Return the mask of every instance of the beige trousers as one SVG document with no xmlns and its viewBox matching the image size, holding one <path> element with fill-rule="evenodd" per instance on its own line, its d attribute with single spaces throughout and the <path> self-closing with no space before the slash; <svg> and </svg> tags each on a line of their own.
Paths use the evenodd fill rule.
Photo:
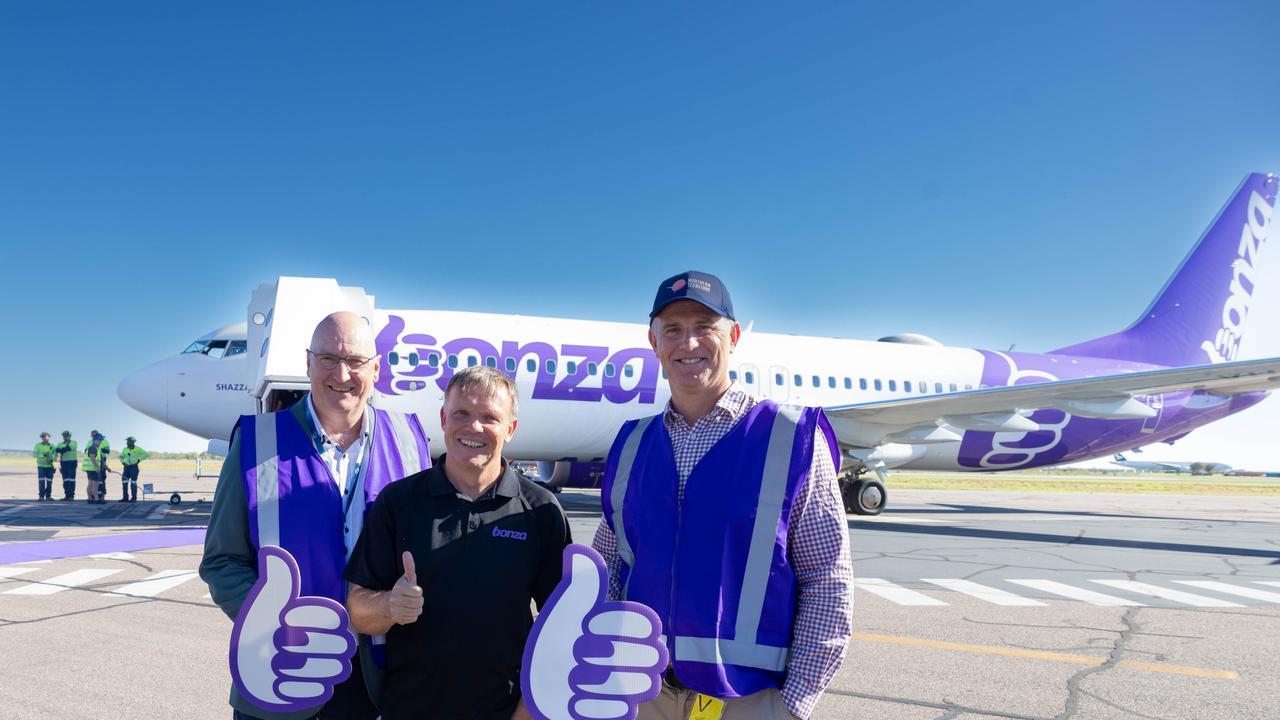
<svg viewBox="0 0 1280 720">
<path fill-rule="evenodd" d="M 778 690 L 770 688 L 742 698 L 730 698 L 725 700 L 725 708 L 720 720 L 792 720 L 790 713 L 784 703 Z M 664 685 L 661 694 L 652 701 L 639 706 L 637 720 L 687 720 L 691 713 L 696 692 L 691 690 L 677 690 Z"/>
</svg>

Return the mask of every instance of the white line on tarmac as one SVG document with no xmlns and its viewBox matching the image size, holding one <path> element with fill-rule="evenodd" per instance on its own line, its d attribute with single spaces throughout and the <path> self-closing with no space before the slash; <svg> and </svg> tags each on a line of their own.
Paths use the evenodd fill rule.
<svg viewBox="0 0 1280 720">
<path fill-rule="evenodd" d="M 1125 606 L 1143 606 L 1143 603 L 1085 589 L 1050 580 L 1030 579 L 1009 579 L 1008 582 L 1017 584 L 1069 598 L 1082 601 L 1097 606 L 1112 607 Z"/>
<path fill-rule="evenodd" d="M 938 579 L 922 578 L 923 581 L 940 586 L 947 589 L 964 594 L 1001 606 L 1043 606 L 1045 603 L 1002 590 L 982 585 L 971 581 L 960 579 Z"/>
<path fill-rule="evenodd" d="M 1230 594 L 1271 603 L 1280 603 L 1280 593 L 1271 592 L 1214 581 L 1177 580 L 1178 583 L 1202 589 L 1216 591 L 1226 594 Z"/>
<path fill-rule="evenodd" d="M 178 586 L 196 577 L 196 571 L 188 570 L 163 570 L 143 580 L 124 586 L 106 594 L 109 597 L 153 597 L 160 593 Z"/>
<path fill-rule="evenodd" d="M 159 505 L 146 516 L 145 520 L 159 520 L 167 514 L 169 509 L 167 505 Z"/>
<path fill-rule="evenodd" d="M 903 517 L 899 516 L 878 515 L 880 516 L 857 516 L 856 520 L 863 522 L 898 523 L 906 523 L 923 524 L 951 522 L 937 519 L 929 518 Z"/>
<path fill-rule="evenodd" d="M 31 583 L 5 592 L 6 595 L 50 595 L 104 578 L 121 571 L 118 569 L 98 569 L 81 569 L 45 580 Z"/>
<path fill-rule="evenodd" d="M 0 579 L 5 579 L 14 577 L 37 570 L 39 568 L 31 567 L 0 567 Z"/>
<path fill-rule="evenodd" d="M 858 578 L 854 581 L 855 587 L 872 593 L 900 605 L 913 606 L 947 606 L 945 602 L 912 590 L 897 585 L 881 578 Z"/>
<path fill-rule="evenodd" d="M 1149 595 L 1183 603 L 1195 607 L 1244 607 L 1239 604 L 1205 596 L 1170 589 L 1135 581 L 1121 580 L 1096 580 L 1092 582 L 1135 593 Z"/>
<path fill-rule="evenodd" d="M 36 507 L 34 503 L 27 503 L 8 508 L 0 512 L 0 517 L 7 516 L 32 507 Z"/>
</svg>

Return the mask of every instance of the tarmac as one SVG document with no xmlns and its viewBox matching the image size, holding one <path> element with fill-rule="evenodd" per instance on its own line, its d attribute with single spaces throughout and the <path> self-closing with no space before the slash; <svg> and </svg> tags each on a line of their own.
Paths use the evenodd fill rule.
<svg viewBox="0 0 1280 720">
<path fill-rule="evenodd" d="M 877 518 L 848 517 L 856 574 L 854 639 L 814 717 L 954 720 L 959 718 L 1235 720 L 1276 718 L 1280 691 L 1274 644 L 1280 636 L 1280 498 L 895 490 L 890 477 L 890 510 Z M 195 574 L 201 551 L 198 538 L 208 516 L 213 480 L 192 481 L 188 471 L 143 468 L 143 479 L 166 491 L 137 504 L 37 503 L 33 471 L 0 464 L 0 641 L 11 653 L 0 689 L 0 718 L 227 718 L 227 641 L 231 623 L 207 598 L 207 589 Z M 599 493 L 568 490 L 561 495 L 576 541 L 589 543 L 599 519 Z M 186 490 L 179 505 L 168 504 L 169 487 Z M 119 483 L 113 476 L 107 498 L 118 499 Z"/>
</svg>

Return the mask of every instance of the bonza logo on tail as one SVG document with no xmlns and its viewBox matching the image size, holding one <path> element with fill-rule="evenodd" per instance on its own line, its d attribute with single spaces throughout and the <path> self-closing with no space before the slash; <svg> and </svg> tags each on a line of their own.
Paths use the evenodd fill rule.
<svg viewBox="0 0 1280 720">
<path fill-rule="evenodd" d="M 1257 258 L 1268 234 L 1273 208 L 1256 190 L 1251 195 L 1238 249 L 1238 257 L 1232 264 L 1232 278 L 1222 310 L 1222 326 L 1217 332 L 1213 341 L 1205 340 L 1201 346 L 1212 364 L 1235 360 L 1239 351 L 1242 329 L 1247 318 L 1251 297 L 1256 285 Z M 1246 280 L 1249 287 L 1243 286 Z"/>
</svg>

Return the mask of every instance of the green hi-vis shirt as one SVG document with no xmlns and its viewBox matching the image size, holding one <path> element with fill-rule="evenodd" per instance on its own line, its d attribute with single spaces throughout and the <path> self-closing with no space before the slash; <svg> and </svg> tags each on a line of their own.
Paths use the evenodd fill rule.
<svg viewBox="0 0 1280 720">
<path fill-rule="evenodd" d="M 38 467 L 52 467 L 56 454 L 54 447 L 50 443 L 41 442 L 34 445 L 33 455 L 35 456 Z"/>
<path fill-rule="evenodd" d="M 90 472 L 96 472 L 99 468 L 99 454 L 101 454 L 101 459 L 105 462 L 108 453 L 104 450 L 90 444 L 85 450 L 84 455 L 83 470 Z"/>
<path fill-rule="evenodd" d="M 141 447 L 136 445 L 132 449 L 126 446 L 119 454 L 120 460 L 123 465 L 135 465 L 149 457 L 148 453 Z"/>
<path fill-rule="evenodd" d="M 78 445 L 76 441 L 72 440 L 67 440 L 55 447 L 55 451 L 59 454 L 59 459 L 63 462 L 76 462 L 78 453 Z"/>
</svg>

